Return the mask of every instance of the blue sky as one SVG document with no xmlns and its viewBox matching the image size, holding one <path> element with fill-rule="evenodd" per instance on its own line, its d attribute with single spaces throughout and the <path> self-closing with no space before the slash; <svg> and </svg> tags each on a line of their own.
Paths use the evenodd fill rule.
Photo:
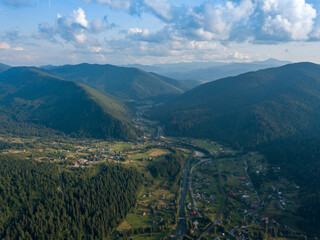
<svg viewBox="0 0 320 240">
<path fill-rule="evenodd" d="M 210 61 L 240 62 L 245 61 L 264 60 L 268 58 L 276 58 L 281 60 L 300 61 L 310 61 L 320 63 L 320 0 L 213 0 L 209 1 L 193 0 L 58 0 L 0 0 L 0 62 L 12 65 L 42 65 L 51 64 L 55 65 L 80 63 L 84 62 L 95 63 L 126 64 L 135 63 L 146 64 L 179 62 Z"/>
</svg>

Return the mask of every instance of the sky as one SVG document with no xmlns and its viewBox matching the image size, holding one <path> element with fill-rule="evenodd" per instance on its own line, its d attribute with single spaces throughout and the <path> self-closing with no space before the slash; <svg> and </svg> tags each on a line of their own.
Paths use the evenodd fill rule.
<svg viewBox="0 0 320 240">
<path fill-rule="evenodd" d="M 264 60 L 271 58 L 295 62 L 308 61 L 320 63 L 320 0 L 213 0 L 209 1 L 195 0 L 0 0 L 0 62 L 14 66 L 22 65 L 29 66 L 76 64 L 86 62 L 91 63 L 124 65 L 129 64 L 143 64 L 147 65 L 161 63 L 192 62 L 243 62 Z"/>
</svg>

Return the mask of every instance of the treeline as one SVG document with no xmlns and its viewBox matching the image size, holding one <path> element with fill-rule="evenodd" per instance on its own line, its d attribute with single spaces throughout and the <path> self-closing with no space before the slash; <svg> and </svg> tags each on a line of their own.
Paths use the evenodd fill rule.
<svg viewBox="0 0 320 240">
<path fill-rule="evenodd" d="M 320 191 L 318 188 L 317 192 L 313 193 L 307 200 L 305 204 L 300 208 L 300 214 L 304 219 L 308 219 L 308 223 L 311 225 L 307 225 L 303 226 L 307 229 L 310 229 L 311 231 L 315 229 L 319 232 L 317 232 L 319 235 L 320 229 Z"/>
<path fill-rule="evenodd" d="M 272 144 L 261 146 L 260 151 L 264 153 L 269 162 L 274 165 L 281 167 L 281 172 L 288 178 L 300 185 L 303 191 L 304 196 L 302 196 L 303 204 L 299 211 L 300 216 L 304 218 L 307 223 L 303 225 L 308 232 L 320 232 L 320 197 L 319 193 L 320 185 L 320 137 L 316 137 L 314 138 L 299 140 L 293 140 L 281 142 L 276 142 Z"/>
<path fill-rule="evenodd" d="M 55 130 L 46 127 L 42 125 L 38 125 L 28 122 L 24 121 L 23 119 L 19 119 L 19 121 L 16 121 L 5 115 L 8 115 L 8 113 L 4 113 L 1 109 L 0 111 L 0 134 L 10 135 L 22 137 L 27 137 L 31 136 L 38 137 L 50 137 L 60 135 L 64 135 L 64 134 Z M 13 115 L 12 113 L 9 114 Z"/>
<path fill-rule="evenodd" d="M 149 171 L 151 172 L 152 176 L 156 178 L 163 177 L 170 177 L 175 178 L 181 171 L 183 162 L 185 158 L 182 154 L 178 152 L 174 152 L 174 153 L 167 155 L 161 156 L 159 157 L 149 165 Z"/>
<path fill-rule="evenodd" d="M 297 183 L 311 190 L 316 189 L 320 189 L 320 137 L 316 137 L 318 138 L 313 138 L 301 140 L 293 140 L 282 142 L 275 142 L 275 143 L 259 147 L 259 150 L 264 153 L 270 163 L 277 166 L 281 166 L 287 177 L 299 182 Z"/>
<path fill-rule="evenodd" d="M 7 142 L 0 140 L 0 150 L 7 149 L 23 149 L 24 144 L 11 142 Z"/>
<path fill-rule="evenodd" d="M 57 165 L 24 160 L 6 156 L 0 156 L 0 239 L 103 239 L 116 227 L 136 203 L 137 191 L 143 180 L 141 174 L 134 168 L 127 168 L 116 165 L 102 165 L 88 169 L 80 169 L 61 171 Z"/>
</svg>

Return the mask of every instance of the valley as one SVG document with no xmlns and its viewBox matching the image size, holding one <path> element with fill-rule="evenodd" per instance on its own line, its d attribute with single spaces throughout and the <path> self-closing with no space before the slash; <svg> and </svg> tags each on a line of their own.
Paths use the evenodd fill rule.
<svg viewBox="0 0 320 240">
<path fill-rule="evenodd" d="M 135 120 L 146 133 L 137 142 L 109 141 L 103 141 L 95 139 L 81 139 L 64 137 L 48 139 L 32 137 L 28 138 L 9 137 L 2 134 L 0 139 L 2 156 L 8 156 L 57 166 L 60 174 L 96 169 L 100 166 L 114 164 L 128 168 L 136 168 L 142 175 L 144 180 L 139 189 L 135 205 L 107 239 L 172 239 L 207 239 L 219 237 L 221 239 L 251 238 L 258 239 L 285 237 L 300 236 L 299 219 L 296 215 L 299 204 L 299 188 L 296 184 L 281 177 L 281 170 L 277 168 L 271 168 L 267 163 L 263 155 L 256 152 L 244 153 L 209 140 L 198 140 L 187 138 L 172 138 L 159 136 L 158 127 L 151 122 L 144 119 Z M 173 154 L 180 155 L 178 174 L 153 174 L 152 167 L 155 163 Z M 62 182 L 59 190 L 64 188 Z"/>
<path fill-rule="evenodd" d="M 320 0 L 181 0 L 82 0 L 78 1 L 48 0 L 0 0 L 0 240 L 320 240 Z"/>
<path fill-rule="evenodd" d="M 183 93 L 187 88 L 180 82 L 132 68 L 126 69 L 108 65 L 81 65 L 57 67 L 50 70 L 31 68 L 12 68 L 0 74 L 0 172 L 0 196 L 4 207 L 0 208 L 0 238 L 7 239 L 82 239 L 240 239 L 303 239 L 316 237 L 318 233 L 318 163 L 319 151 L 317 103 L 319 82 L 318 75 L 320 71 L 318 64 L 301 63 L 249 73 L 212 82 Z M 128 88 L 123 88 L 115 79 L 122 77 Z M 147 90 L 136 88 L 141 83 Z"/>
</svg>

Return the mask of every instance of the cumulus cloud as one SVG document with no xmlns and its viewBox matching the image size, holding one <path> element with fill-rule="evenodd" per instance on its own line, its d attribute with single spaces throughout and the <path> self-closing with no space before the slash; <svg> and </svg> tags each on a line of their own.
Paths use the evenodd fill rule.
<svg viewBox="0 0 320 240">
<path fill-rule="evenodd" d="M 114 27 L 114 24 L 109 24 L 106 17 L 102 19 L 97 19 L 89 23 L 86 18 L 86 14 L 82 8 L 77 8 L 79 9 L 73 11 L 69 16 L 62 16 L 58 13 L 55 24 L 51 26 L 47 23 L 39 24 L 38 28 L 38 32 L 34 34 L 34 37 L 40 39 L 46 39 L 54 43 L 59 43 L 61 39 L 68 43 L 72 43 L 76 46 L 82 46 L 86 43 L 92 43 L 93 41 L 91 34 L 95 34 L 100 33 L 105 30 Z"/>
<path fill-rule="evenodd" d="M 190 40 L 201 40 L 205 41 L 209 40 L 226 41 L 245 41 L 249 39 L 269 41 L 271 42 L 288 41 L 303 41 L 312 38 L 318 38 L 320 30 L 316 31 L 315 26 L 315 20 L 317 16 L 316 10 L 312 4 L 306 2 L 306 0 L 242 0 L 236 1 L 230 0 L 210 1 L 202 2 L 198 6 L 174 5 L 173 1 L 165 0 L 92 0 L 99 4 L 104 4 L 113 8 L 125 10 L 132 15 L 140 15 L 146 12 L 152 14 L 167 24 L 166 29 L 171 28 L 174 34 L 190 38 Z M 166 32 L 171 35 L 173 33 Z M 139 34 L 142 36 L 146 34 Z"/>
<path fill-rule="evenodd" d="M 229 1 L 219 4 L 214 4 L 209 2 L 204 4 L 197 8 L 190 9 L 186 17 L 189 23 L 185 30 L 191 29 L 194 36 L 204 40 L 227 40 L 230 36 L 230 34 L 236 24 L 237 26 L 246 25 L 249 17 L 253 14 L 254 10 L 254 6 L 251 0 L 243 0 L 238 3 L 234 3 Z M 179 27 L 183 29 L 184 27 L 184 18 L 179 23 Z"/>
<path fill-rule="evenodd" d="M 72 18 L 74 23 L 80 24 L 82 26 L 86 28 L 88 25 L 88 21 L 86 20 L 86 16 L 84 10 L 82 8 L 78 8 L 78 10 L 74 10 L 72 14 Z"/>
<path fill-rule="evenodd" d="M 258 2 L 261 7 L 261 13 L 259 13 L 263 15 L 263 23 L 261 31 L 265 34 L 273 37 L 278 40 L 307 40 L 310 38 L 310 34 L 313 30 L 314 26 L 314 21 L 317 15 L 316 11 L 311 4 L 306 3 L 305 0 L 259 0 Z"/>
</svg>

